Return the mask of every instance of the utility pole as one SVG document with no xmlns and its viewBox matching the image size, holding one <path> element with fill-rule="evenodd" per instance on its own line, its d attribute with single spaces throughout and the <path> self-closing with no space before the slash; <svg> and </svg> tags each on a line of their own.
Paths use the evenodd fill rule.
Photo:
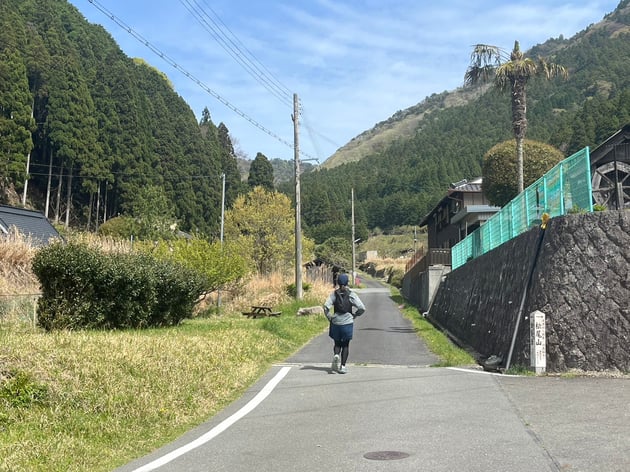
<svg viewBox="0 0 630 472">
<path fill-rule="evenodd" d="M 351 190 L 351 219 L 352 241 L 352 284 L 354 285 L 356 281 L 355 262 L 356 258 L 355 257 L 355 246 L 356 242 L 355 237 L 355 226 L 354 203 L 354 187 Z"/>
<path fill-rule="evenodd" d="M 417 226 L 414 226 L 414 233 L 413 242 L 413 246 L 414 256 L 416 252 L 417 234 Z"/>
<path fill-rule="evenodd" d="M 295 277 L 296 299 L 301 300 L 303 295 L 302 290 L 302 245 L 301 222 L 300 184 L 299 138 L 299 104 L 297 94 L 293 94 L 293 113 L 292 118 L 294 125 L 294 154 L 295 176 L 295 266 Z"/>
<path fill-rule="evenodd" d="M 225 173 L 221 173 L 222 183 L 222 198 L 221 211 L 220 234 L 220 243 L 221 251 L 223 254 L 224 223 L 225 201 L 225 187 L 226 177 Z M 221 293 L 220 288 L 217 291 L 217 307 L 221 307 Z"/>
</svg>

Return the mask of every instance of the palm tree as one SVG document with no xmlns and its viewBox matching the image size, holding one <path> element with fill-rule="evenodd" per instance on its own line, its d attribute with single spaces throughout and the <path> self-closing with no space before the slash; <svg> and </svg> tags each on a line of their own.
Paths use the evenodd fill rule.
<svg viewBox="0 0 630 472">
<path fill-rule="evenodd" d="M 499 91 L 511 93 L 512 121 L 513 130 L 516 141 L 518 177 L 518 193 L 523 192 L 523 142 L 525 138 L 527 126 L 526 109 L 526 86 L 529 80 L 534 77 L 543 77 L 548 80 L 560 76 L 566 80 L 568 73 L 564 66 L 550 63 L 544 57 L 537 60 L 525 57 L 520 49 L 519 42 L 515 41 L 513 50 L 510 55 L 508 61 L 505 51 L 495 46 L 480 44 L 475 45 L 471 57 L 471 63 L 465 74 L 464 83 L 468 86 L 480 83 L 492 82 Z"/>
</svg>

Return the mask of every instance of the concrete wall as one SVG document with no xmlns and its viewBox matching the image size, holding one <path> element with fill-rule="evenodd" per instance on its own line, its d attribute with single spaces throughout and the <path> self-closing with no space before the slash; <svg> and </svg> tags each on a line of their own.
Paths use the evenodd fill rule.
<svg viewBox="0 0 630 472">
<path fill-rule="evenodd" d="M 505 366 L 521 302 L 523 306 L 511 365 L 529 366 L 529 314 L 538 309 L 546 314 L 547 344 L 547 371 L 559 372 L 571 369 L 630 371 L 630 211 L 608 211 L 558 217 L 551 220 L 546 230 L 535 228 L 506 243 L 485 255 L 470 261 L 446 276 L 438 290 L 428 317 L 462 343 L 476 351 L 483 359 L 495 354 L 501 357 Z M 529 289 L 525 291 L 532 266 L 533 270 Z"/>
<path fill-rule="evenodd" d="M 422 313 L 428 311 L 440 285 L 443 276 L 450 272 L 450 266 L 439 265 L 427 266 L 422 270 L 418 270 L 417 266 L 411 269 L 403 278 L 402 294 L 417 306 Z"/>
</svg>

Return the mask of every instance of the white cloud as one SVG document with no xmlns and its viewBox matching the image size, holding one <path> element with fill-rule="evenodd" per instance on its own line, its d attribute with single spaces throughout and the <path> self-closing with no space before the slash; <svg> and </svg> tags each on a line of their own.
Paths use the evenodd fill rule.
<svg viewBox="0 0 630 472">
<path fill-rule="evenodd" d="M 472 2 L 468 0 L 443 0 L 439 2 L 419 2 L 415 0 L 311 0 L 303 2 L 284 0 L 253 2 L 249 0 L 187 0 L 181 3 L 170 0 L 99 0 L 104 6 L 172 58 L 181 66 L 243 113 L 287 142 L 292 143 L 291 98 L 293 92 L 298 93 L 307 113 L 308 124 L 327 139 L 302 131 L 301 149 L 324 160 L 337 149 L 330 141 L 341 145 L 399 110 L 414 105 L 430 95 L 461 86 L 473 43 L 487 43 L 510 49 L 516 39 L 525 50 L 552 37 L 563 35 L 567 38 L 600 20 L 617 6 L 616 0 L 525 0 Z M 71 0 L 90 21 L 104 24 L 128 55 L 142 57 L 166 73 L 198 117 L 207 105 L 215 122 L 224 122 L 251 158 L 259 151 L 270 157 L 292 158 L 292 148 L 262 131 L 154 55 L 151 51 L 113 23 L 87 0 Z M 218 18 L 235 36 L 243 53 L 251 52 L 267 74 L 280 82 L 284 95 L 282 102 L 244 70 L 183 7 L 182 3 L 200 6 L 210 14 L 217 12 Z"/>
</svg>

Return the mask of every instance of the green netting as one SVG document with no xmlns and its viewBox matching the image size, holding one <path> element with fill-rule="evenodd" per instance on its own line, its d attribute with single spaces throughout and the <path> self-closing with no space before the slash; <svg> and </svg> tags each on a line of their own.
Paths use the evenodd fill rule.
<svg viewBox="0 0 630 472">
<path fill-rule="evenodd" d="M 584 211 L 593 212 L 589 149 L 586 147 L 558 164 L 511 201 L 479 228 L 453 247 L 451 252 L 452 268 L 454 269 L 508 241 L 532 227 L 540 224 L 543 212 L 552 217 L 563 215 L 570 212 Z"/>
</svg>

